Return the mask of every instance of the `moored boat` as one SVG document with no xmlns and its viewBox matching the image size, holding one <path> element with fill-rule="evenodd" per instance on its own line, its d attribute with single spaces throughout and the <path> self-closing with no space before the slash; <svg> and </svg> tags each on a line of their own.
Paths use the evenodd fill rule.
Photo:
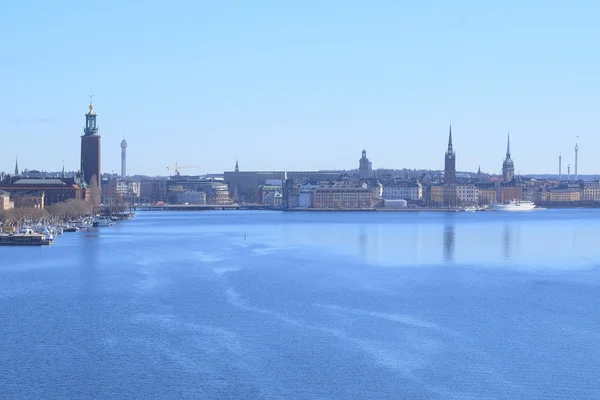
<svg viewBox="0 0 600 400">
<path fill-rule="evenodd" d="M 97 218 L 93 221 L 92 226 L 95 227 L 107 227 L 115 225 L 115 224 L 110 218 L 102 217 L 101 218 Z"/>
<path fill-rule="evenodd" d="M 492 205 L 492 209 L 495 211 L 512 211 L 510 212 L 517 211 L 530 211 L 535 208 L 535 204 L 530 201 L 525 201 L 514 200 Z"/>
</svg>

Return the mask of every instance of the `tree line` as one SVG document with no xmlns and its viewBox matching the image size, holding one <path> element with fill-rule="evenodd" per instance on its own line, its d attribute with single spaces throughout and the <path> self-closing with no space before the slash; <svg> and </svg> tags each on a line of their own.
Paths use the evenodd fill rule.
<svg viewBox="0 0 600 400">
<path fill-rule="evenodd" d="M 18 207 L 7 210 L 0 210 L 0 221 L 3 226 L 11 227 L 20 225 L 28 221 L 39 221 L 66 222 L 87 217 L 93 214 L 94 210 L 94 206 L 92 202 L 85 201 L 85 200 L 70 199 L 63 202 L 52 204 L 44 209 L 33 207 Z"/>
</svg>

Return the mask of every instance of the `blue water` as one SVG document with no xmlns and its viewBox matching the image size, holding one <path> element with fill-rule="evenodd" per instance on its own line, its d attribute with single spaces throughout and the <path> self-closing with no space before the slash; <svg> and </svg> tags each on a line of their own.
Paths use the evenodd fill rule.
<svg viewBox="0 0 600 400">
<path fill-rule="evenodd" d="M 551 210 L 527 213 L 292 213 L 235 211 L 186 213 L 148 212 L 110 228 L 61 235 L 54 246 L 41 248 L 0 247 L 0 399 L 595 399 L 600 398 L 600 210 Z"/>
</svg>

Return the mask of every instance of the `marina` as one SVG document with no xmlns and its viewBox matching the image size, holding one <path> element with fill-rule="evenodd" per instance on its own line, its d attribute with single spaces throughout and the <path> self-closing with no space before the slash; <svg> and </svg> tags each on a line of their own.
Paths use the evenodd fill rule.
<svg viewBox="0 0 600 400">
<path fill-rule="evenodd" d="M 44 246 L 54 244 L 57 237 L 65 233 L 70 233 L 89 230 L 95 227 L 112 226 L 117 224 L 109 218 L 104 218 L 100 217 L 96 218 L 87 217 L 79 220 L 75 220 L 67 222 L 54 223 L 43 221 L 34 222 L 30 221 L 14 226 L 5 225 L 0 227 L 0 245 L 7 246 Z"/>
</svg>

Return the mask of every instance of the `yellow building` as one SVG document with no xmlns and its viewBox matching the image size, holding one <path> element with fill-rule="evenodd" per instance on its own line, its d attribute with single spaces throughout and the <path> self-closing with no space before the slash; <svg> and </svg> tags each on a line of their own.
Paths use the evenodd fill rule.
<svg viewBox="0 0 600 400">
<path fill-rule="evenodd" d="M 547 201 L 556 202 L 564 202 L 581 201 L 581 191 L 576 189 L 555 189 L 547 192 Z"/>
<path fill-rule="evenodd" d="M 444 198 L 444 189 L 442 185 L 432 185 L 429 189 L 429 201 L 431 205 L 435 205 L 440 206 L 443 204 Z"/>
<path fill-rule="evenodd" d="M 495 188 L 480 188 L 479 191 L 479 204 L 484 205 L 488 205 L 492 204 L 496 202 L 497 194 L 497 189 Z"/>
<path fill-rule="evenodd" d="M 371 207 L 372 197 L 373 191 L 363 186 L 328 185 L 326 186 L 319 186 L 313 189 L 313 208 L 367 208 Z"/>
</svg>

